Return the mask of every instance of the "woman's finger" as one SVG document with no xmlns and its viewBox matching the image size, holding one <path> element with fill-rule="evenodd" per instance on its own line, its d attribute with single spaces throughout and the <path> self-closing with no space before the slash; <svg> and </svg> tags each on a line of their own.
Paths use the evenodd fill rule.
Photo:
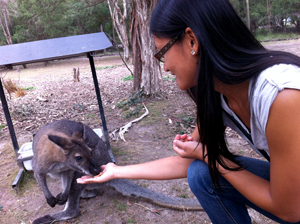
<svg viewBox="0 0 300 224">
<path fill-rule="evenodd" d="M 93 178 L 93 177 L 86 175 L 84 176 L 82 176 L 81 179 L 89 179 Z"/>
<path fill-rule="evenodd" d="M 76 180 L 78 182 L 76 183 L 83 184 L 96 183 L 95 179 L 91 177 L 87 178 L 81 178 L 83 177 L 79 178 Z"/>
</svg>

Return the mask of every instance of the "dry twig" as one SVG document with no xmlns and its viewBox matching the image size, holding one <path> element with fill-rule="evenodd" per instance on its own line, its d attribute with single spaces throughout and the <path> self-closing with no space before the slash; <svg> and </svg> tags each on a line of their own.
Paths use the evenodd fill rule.
<svg viewBox="0 0 300 224">
<path fill-rule="evenodd" d="M 143 115 L 136 119 L 130 122 L 124 126 L 119 129 L 119 135 L 122 140 L 126 142 L 125 137 L 124 139 L 124 135 L 132 125 L 133 123 L 138 121 L 142 119 L 149 114 L 149 112 L 146 106 L 143 104 L 146 110 L 146 111 Z"/>
<path fill-rule="evenodd" d="M 137 205 L 144 208 L 149 211 L 158 215 L 160 215 L 159 211 L 155 209 L 153 210 L 147 207 L 137 203 L 134 203 Z"/>
</svg>

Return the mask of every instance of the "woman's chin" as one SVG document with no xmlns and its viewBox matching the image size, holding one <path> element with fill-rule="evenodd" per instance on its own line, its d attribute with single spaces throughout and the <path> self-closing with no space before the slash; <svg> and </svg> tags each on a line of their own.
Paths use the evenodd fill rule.
<svg viewBox="0 0 300 224">
<path fill-rule="evenodd" d="M 176 81 L 176 83 L 179 89 L 183 91 L 188 89 L 190 87 L 185 86 L 187 85 L 182 85 L 181 83 L 177 81 L 177 79 L 175 79 Z"/>
</svg>

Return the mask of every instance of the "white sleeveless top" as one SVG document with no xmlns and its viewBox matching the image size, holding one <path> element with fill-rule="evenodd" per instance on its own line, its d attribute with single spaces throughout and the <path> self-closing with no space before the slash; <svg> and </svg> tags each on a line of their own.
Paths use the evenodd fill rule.
<svg viewBox="0 0 300 224">
<path fill-rule="evenodd" d="M 269 113 L 270 108 L 279 91 L 281 91 L 285 88 L 289 88 L 296 89 L 300 90 L 300 68 L 296 66 L 292 65 L 283 64 L 279 64 L 271 67 L 265 70 L 258 76 L 250 80 L 249 89 L 250 116 L 251 134 L 247 128 L 236 115 L 228 106 L 224 99 L 224 95 L 221 95 L 221 103 L 224 110 L 229 114 L 234 117 L 237 122 L 241 125 L 252 138 L 252 142 L 250 141 L 228 116 L 223 111 L 223 116 L 224 124 L 229 127 L 236 131 L 240 136 L 247 140 L 250 145 L 258 154 L 262 155 L 257 149 L 265 150 L 269 155 L 269 148 L 267 143 L 266 132 L 266 127 L 268 119 Z"/>
</svg>

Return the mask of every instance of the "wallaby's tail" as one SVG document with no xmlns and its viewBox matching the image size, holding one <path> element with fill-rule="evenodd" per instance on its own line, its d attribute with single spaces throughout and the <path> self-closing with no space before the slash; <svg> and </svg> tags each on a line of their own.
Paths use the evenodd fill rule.
<svg viewBox="0 0 300 224">
<path fill-rule="evenodd" d="M 169 208 L 181 210 L 203 210 L 202 206 L 200 204 L 197 200 L 176 197 L 172 197 L 153 191 L 142 187 L 129 180 L 123 179 L 116 179 L 105 183 L 109 186 L 112 186 L 117 191 L 123 195 L 128 197 L 131 196 L 141 198 L 154 204 Z"/>
</svg>

